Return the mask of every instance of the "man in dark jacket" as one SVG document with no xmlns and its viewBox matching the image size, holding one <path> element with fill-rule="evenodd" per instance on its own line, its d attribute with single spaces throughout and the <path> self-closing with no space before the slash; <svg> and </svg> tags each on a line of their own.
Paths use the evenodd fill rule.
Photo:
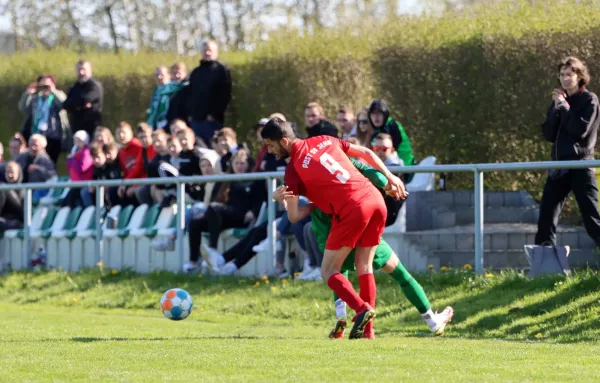
<svg viewBox="0 0 600 383">
<path fill-rule="evenodd" d="M 15 160 L 23 170 L 23 183 L 38 183 L 45 182 L 52 177 L 57 175 L 55 165 L 46 152 L 47 141 L 45 136 L 38 134 L 33 134 L 29 140 L 29 149 L 18 156 Z"/>
<path fill-rule="evenodd" d="M 84 130 L 92 137 L 97 126 L 101 126 L 101 115 L 103 104 L 103 89 L 101 84 L 92 77 L 92 66 L 90 62 L 86 60 L 80 60 L 76 66 L 78 80 L 69 91 L 67 98 L 61 106 L 69 113 L 69 118 L 72 131 Z"/>
<path fill-rule="evenodd" d="M 589 83 L 590 77 L 587 67 L 578 58 L 568 57 L 559 64 L 557 68 L 562 89 L 555 89 L 552 95 L 553 101 L 549 108 L 546 119 L 542 126 L 543 135 L 546 140 L 553 143 L 552 150 L 552 160 L 557 161 L 580 160 L 593 160 L 598 128 L 600 124 L 600 110 L 598 98 L 595 94 L 587 90 L 585 86 Z M 550 170 L 544 187 L 538 223 L 538 231 L 535 238 L 535 244 L 556 244 L 556 227 L 561 210 L 569 193 L 573 191 L 583 218 L 584 225 L 591 238 L 600 246 L 600 215 L 598 211 L 598 192 L 594 169 L 560 169 Z"/>
<path fill-rule="evenodd" d="M 218 61 L 218 45 L 213 41 L 208 41 L 203 44 L 202 49 L 202 59 L 199 66 L 191 73 L 189 86 L 186 90 L 189 103 L 189 109 L 192 117 L 191 126 L 197 136 L 199 136 L 206 143 L 210 142 L 215 132 L 223 127 L 225 114 L 226 109 L 231 99 L 232 84 L 230 72 L 228 68 Z"/>
<path fill-rule="evenodd" d="M 304 116 L 306 125 L 307 137 L 309 138 L 321 135 L 327 135 L 335 137 L 339 137 L 339 132 L 336 126 L 326 120 L 323 107 L 319 104 L 315 102 L 311 102 L 305 107 Z"/>
</svg>

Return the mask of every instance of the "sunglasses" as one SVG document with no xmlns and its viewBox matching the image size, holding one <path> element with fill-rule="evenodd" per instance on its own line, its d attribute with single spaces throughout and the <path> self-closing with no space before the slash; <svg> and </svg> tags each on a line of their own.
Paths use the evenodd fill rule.
<svg viewBox="0 0 600 383">
<path fill-rule="evenodd" d="M 393 148 L 390 147 L 381 145 L 376 145 L 374 146 L 373 147 L 373 151 L 377 152 L 378 151 L 386 151 Z"/>
</svg>

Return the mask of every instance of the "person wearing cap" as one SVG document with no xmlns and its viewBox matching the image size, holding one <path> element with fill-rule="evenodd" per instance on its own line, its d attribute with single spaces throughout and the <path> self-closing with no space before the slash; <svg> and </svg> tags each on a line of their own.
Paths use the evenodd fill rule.
<svg viewBox="0 0 600 383">
<path fill-rule="evenodd" d="M 416 159 L 414 155 L 410 140 L 403 126 L 391 117 L 387 102 L 381 99 L 379 99 L 372 102 L 368 110 L 368 118 L 374 130 L 373 141 L 371 145 L 375 146 L 375 140 L 378 134 L 385 133 L 391 136 L 394 149 L 397 151 L 399 157 L 403 162 L 405 166 L 416 165 Z M 407 184 L 413 178 L 413 173 L 404 173 L 404 180 Z"/>
<path fill-rule="evenodd" d="M 47 141 L 46 151 L 54 163 L 56 164 L 60 154 L 63 140 L 66 136 L 70 128 L 68 116 L 66 112 L 62 110 L 63 104 L 67 97 L 63 91 L 56 89 L 56 82 L 54 76 L 46 74 L 39 77 L 37 82 L 30 85 L 23 94 L 19 102 L 19 110 L 28 117 L 22 128 L 21 132 L 27 141 L 32 134 L 41 134 L 45 136 Z"/>
<path fill-rule="evenodd" d="M 70 155 L 67 159 L 66 166 L 68 170 L 70 179 L 72 181 L 90 181 L 93 179 L 94 167 L 94 161 L 91 155 L 89 144 L 89 136 L 87 132 L 83 130 L 79 130 L 73 135 L 74 145 Z M 81 197 L 81 190 L 77 188 L 72 188 L 67 195 L 63 202 L 63 206 L 75 207 L 79 205 L 83 205 L 83 201 Z"/>
</svg>

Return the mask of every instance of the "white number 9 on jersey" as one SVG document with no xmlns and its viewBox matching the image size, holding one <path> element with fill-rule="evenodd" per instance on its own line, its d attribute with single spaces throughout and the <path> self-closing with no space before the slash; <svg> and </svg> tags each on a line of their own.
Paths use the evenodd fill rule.
<svg viewBox="0 0 600 383">
<path fill-rule="evenodd" d="M 341 166 L 340 163 L 335 160 L 332 156 L 327 153 L 323 153 L 320 157 L 320 163 L 333 175 L 337 178 L 340 182 L 345 183 L 350 179 L 350 175 L 348 171 Z"/>
</svg>

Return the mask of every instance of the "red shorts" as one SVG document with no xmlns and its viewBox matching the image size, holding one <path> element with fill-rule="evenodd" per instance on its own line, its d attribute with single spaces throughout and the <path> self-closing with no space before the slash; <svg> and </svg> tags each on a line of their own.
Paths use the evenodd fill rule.
<svg viewBox="0 0 600 383">
<path fill-rule="evenodd" d="M 331 250 L 338 250 L 343 247 L 348 247 L 352 248 L 377 246 L 384 231 L 387 215 L 387 209 L 382 196 L 378 191 L 374 191 L 361 199 L 360 204 L 355 204 L 349 203 L 345 209 L 337 216 L 332 216 L 332 227 L 326 243 L 325 248 Z"/>
</svg>

